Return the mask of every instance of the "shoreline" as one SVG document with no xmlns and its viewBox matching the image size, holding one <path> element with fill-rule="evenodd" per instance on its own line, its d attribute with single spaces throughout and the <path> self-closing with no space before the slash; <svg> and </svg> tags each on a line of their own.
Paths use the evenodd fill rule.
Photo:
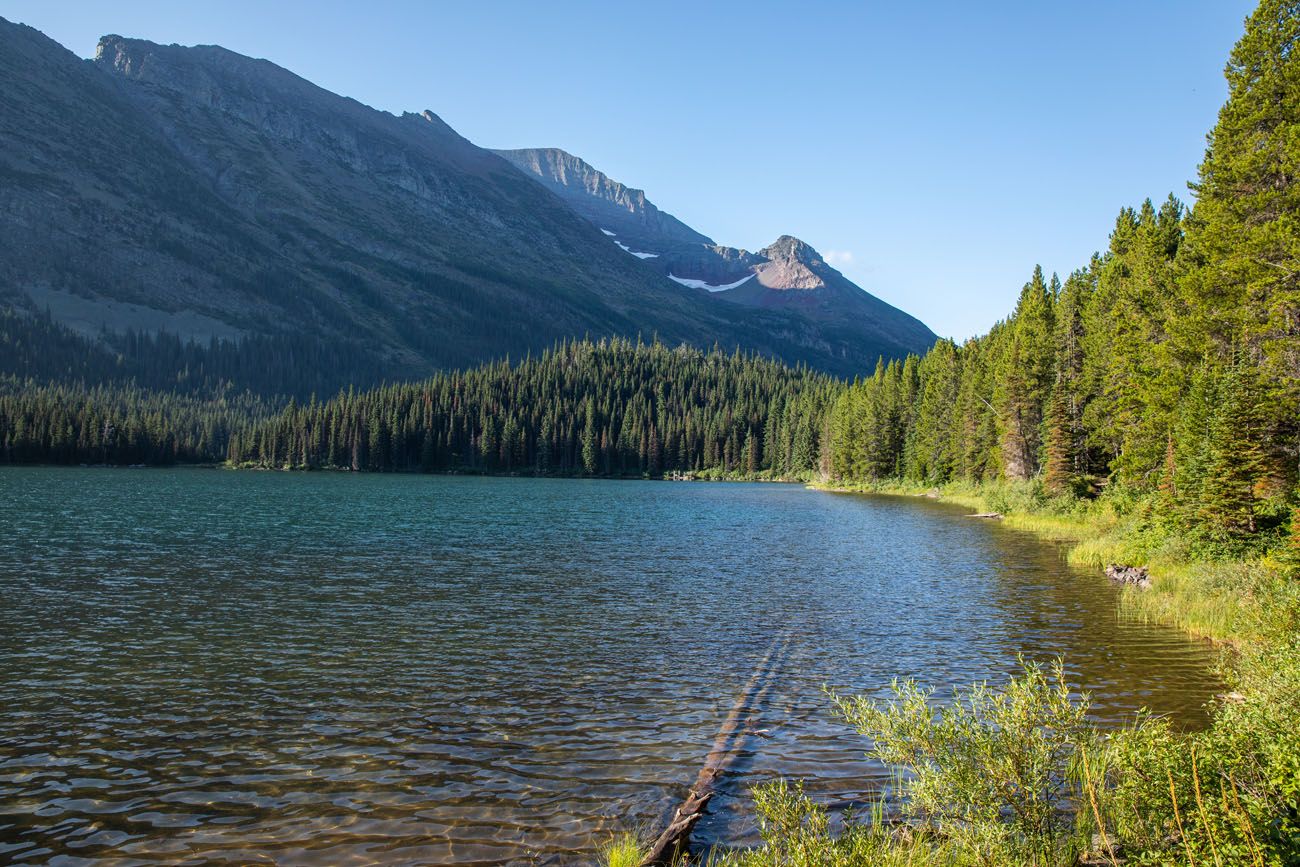
<svg viewBox="0 0 1300 867">
<path fill-rule="evenodd" d="M 1135 518 L 1103 511 L 1105 504 L 1089 503 L 1083 513 L 1064 513 L 1050 509 L 1016 510 L 989 501 L 1004 488 L 997 483 L 974 485 L 919 486 L 893 483 L 850 485 L 812 481 L 806 487 L 823 492 L 925 499 L 962 506 L 976 513 L 998 513 L 998 523 L 1007 528 L 1032 534 L 1043 540 L 1061 545 L 1069 564 L 1102 571 L 1111 564 L 1141 566 L 1150 570 L 1151 585 L 1147 590 L 1118 584 L 1121 611 L 1148 621 L 1179 628 L 1192 636 L 1234 653 L 1263 638 L 1248 622 L 1261 616 L 1260 610 L 1242 611 L 1234 593 L 1207 593 L 1207 586 L 1221 584 L 1224 572 L 1268 570 L 1268 566 L 1255 556 L 1212 559 L 1178 556 L 1159 551 L 1144 550 L 1128 538 L 1136 532 Z M 1233 610 L 1223 611 L 1225 600 Z"/>
<path fill-rule="evenodd" d="M 798 484 L 807 487 L 813 487 L 807 478 L 793 477 L 773 477 L 765 475 L 710 475 L 707 470 L 697 474 L 631 475 L 591 475 L 571 473 L 502 472 L 469 470 L 422 470 L 414 469 L 384 470 L 354 469 L 334 466 L 326 467 L 235 465 L 228 462 L 216 462 L 157 464 L 133 464 L 24 462 L 20 463 L 0 463 L 0 471 L 10 468 L 78 469 L 113 470 L 169 470 L 186 469 L 296 474 L 315 474 L 319 473 L 359 475 L 436 476 L 499 478 L 566 479 L 600 481 L 633 481 L 670 482 Z"/>
</svg>

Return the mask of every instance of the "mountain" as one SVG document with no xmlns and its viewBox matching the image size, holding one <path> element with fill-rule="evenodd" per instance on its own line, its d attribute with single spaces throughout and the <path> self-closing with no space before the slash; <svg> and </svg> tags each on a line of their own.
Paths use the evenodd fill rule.
<svg viewBox="0 0 1300 867">
<path fill-rule="evenodd" d="M 561 197 L 606 234 L 616 244 L 654 270 L 687 287 L 705 290 L 718 299 L 748 307 L 792 313 L 812 321 L 829 345 L 891 346 L 884 355 L 895 355 L 915 351 L 909 347 L 933 345 L 936 337 L 923 323 L 861 289 L 828 263 L 808 244 L 787 234 L 757 253 L 721 245 L 656 207 L 641 190 L 628 188 L 571 154 L 552 148 L 495 151 Z"/>
<path fill-rule="evenodd" d="M 713 245 L 713 241 L 658 208 L 646 198 L 644 191 L 630 188 L 610 178 L 581 159 L 559 149 L 498 150 L 494 152 L 538 179 L 586 219 L 629 244 L 683 243 Z"/>
<path fill-rule="evenodd" d="M 656 334 L 666 342 L 734 345 L 844 375 L 868 369 L 878 355 L 925 348 L 912 341 L 845 344 L 800 314 L 716 304 L 706 293 L 670 282 L 622 250 L 570 204 L 493 153 L 471 144 L 429 111 L 394 116 L 324 90 L 275 65 L 212 46 L 185 47 L 104 36 L 93 61 L 84 61 L 33 29 L 0 20 L 0 305 L 20 312 L 9 324 L 44 315 L 113 355 L 156 351 L 126 332 L 162 333 L 221 346 L 222 370 L 241 383 L 257 375 L 292 392 L 424 375 L 432 370 L 536 351 L 573 336 Z M 660 237 L 689 237 L 690 230 L 665 215 L 647 219 Z M 658 213 L 630 191 L 609 189 L 644 216 Z M 194 362 L 213 366 L 218 354 Z"/>
</svg>

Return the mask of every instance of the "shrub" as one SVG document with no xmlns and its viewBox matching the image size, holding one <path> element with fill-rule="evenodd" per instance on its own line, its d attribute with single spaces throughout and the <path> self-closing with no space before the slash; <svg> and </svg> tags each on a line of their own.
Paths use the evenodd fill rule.
<svg viewBox="0 0 1300 867">
<path fill-rule="evenodd" d="M 1022 660 L 1023 674 L 997 690 L 984 683 L 956 692 L 951 705 L 934 704 L 932 690 L 920 688 L 914 681 L 894 681 L 892 698 L 883 702 L 864 697 L 833 697 L 838 714 L 874 743 L 870 755 L 905 772 L 905 811 L 936 833 L 988 863 L 1056 864 L 1069 862 L 1077 848 L 1077 835 L 1064 805 L 1080 795 L 1072 774 L 1082 751 L 1096 741 L 1096 733 L 1087 720 L 1088 698 L 1073 699 L 1059 660 L 1049 670 Z"/>
<path fill-rule="evenodd" d="M 711 861 L 714 867 L 869 867 L 922 867 L 927 864 L 960 867 L 975 864 L 959 851 L 941 841 L 910 833 L 907 829 L 893 829 L 883 821 L 883 811 L 875 810 L 864 822 L 847 816 L 841 835 L 832 837 L 827 811 L 807 796 L 800 785 L 791 786 L 783 780 L 756 787 L 753 794 L 764 846 L 757 849 L 727 853 Z"/>
</svg>

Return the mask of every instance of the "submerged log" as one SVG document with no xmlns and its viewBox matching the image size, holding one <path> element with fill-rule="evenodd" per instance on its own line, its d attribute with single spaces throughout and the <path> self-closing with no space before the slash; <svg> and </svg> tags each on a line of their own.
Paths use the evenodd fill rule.
<svg viewBox="0 0 1300 867">
<path fill-rule="evenodd" d="M 703 815 L 704 811 L 714 792 L 714 784 L 721 772 L 706 768 L 699 776 L 681 805 L 677 809 L 667 826 L 654 843 L 641 863 L 642 867 L 668 867 L 678 862 L 687 851 L 690 835 L 695 825 Z"/>
<path fill-rule="evenodd" d="M 688 852 L 691 833 L 715 792 L 718 784 L 735 760 L 747 736 L 766 732 L 755 728 L 762 701 L 770 688 L 772 676 L 789 640 L 788 632 L 775 639 L 719 729 L 718 734 L 701 770 L 682 803 L 675 811 L 667 826 L 654 842 L 641 863 L 641 867 L 672 867 Z"/>
</svg>

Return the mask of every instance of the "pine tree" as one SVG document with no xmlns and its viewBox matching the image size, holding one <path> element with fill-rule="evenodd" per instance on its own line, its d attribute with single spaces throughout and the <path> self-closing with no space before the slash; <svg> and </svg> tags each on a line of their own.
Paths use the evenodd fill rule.
<svg viewBox="0 0 1300 867">
<path fill-rule="evenodd" d="M 1210 536 L 1220 542 L 1237 543 L 1255 532 L 1258 504 L 1256 488 L 1263 472 L 1259 417 L 1253 371 L 1242 364 L 1230 371 L 1224 383 L 1221 402 L 1213 425 L 1210 466 L 1201 493 L 1199 516 Z"/>
<path fill-rule="evenodd" d="M 1054 301 L 1040 267 L 1036 267 L 1030 282 L 1023 287 L 1015 312 L 1000 335 L 1001 350 L 996 357 L 996 394 L 999 413 L 1002 470 L 1011 479 L 1028 479 L 1037 473 L 1039 463 L 1044 409 L 1050 393 L 1055 365 L 1053 307 Z"/>
<path fill-rule="evenodd" d="M 1167 436 L 1165 458 L 1164 465 L 1158 487 L 1161 497 L 1167 511 L 1171 513 L 1176 507 L 1178 500 L 1177 473 L 1177 453 L 1173 434 L 1171 430 Z"/>
<path fill-rule="evenodd" d="M 1095 287 L 1094 270 L 1090 267 L 1074 271 L 1065 282 L 1057 299 L 1055 319 L 1056 326 L 1057 374 L 1056 387 L 1062 390 L 1065 403 L 1065 425 L 1072 459 L 1071 472 L 1076 475 L 1085 475 L 1094 469 L 1085 444 L 1084 409 L 1090 397 L 1084 375 L 1086 358 L 1084 348 L 1086 334 L 1084 316 Z"/>
<path fill-rule="evenodd" d="M 1208 139 L 1208 146 L 1195 188 L 1198 200 L 1188 227 L 1189 268 L 1181 287 L 1189 315 L 1179 323 L 1179 337 L 1186 357 L 1214 356 L 1229 365 L 1242 352 L 1247 362 L 1259 369 L 1264 422 L 1276 430 L 1272 442 L 1294 442 L 1300 427 L 1300 236 L 1296 215 L 1300 213 L 1300 57 L 1295 50 L 1300 39 L 1300 6 L 1292 0 L 1263 0 L 1246 21 L 1244 34 L 1232 51 L 1225 72 L 1230 94 Z"/>
<path fill-rule="evenodd" d="M 1068 424 L 1068 416 L 1063 375 L 1058 377 L 1052 391 L 1045 423 L 1044 468 L 1044 484 L 1048 492 L 1056 496 L 1066 495 L 1071 489 L 1071 472 L 1073 464 L 1072 439 Z"/>
<path fill-rule="evenodd" d="M 589 400 L 586 405 L 585 422 L 582 435 L 582 461 L 584 474 L 595 475 L 598 468 L 598 451 L 594 409 L 593 403 Z"/>
</svg>

